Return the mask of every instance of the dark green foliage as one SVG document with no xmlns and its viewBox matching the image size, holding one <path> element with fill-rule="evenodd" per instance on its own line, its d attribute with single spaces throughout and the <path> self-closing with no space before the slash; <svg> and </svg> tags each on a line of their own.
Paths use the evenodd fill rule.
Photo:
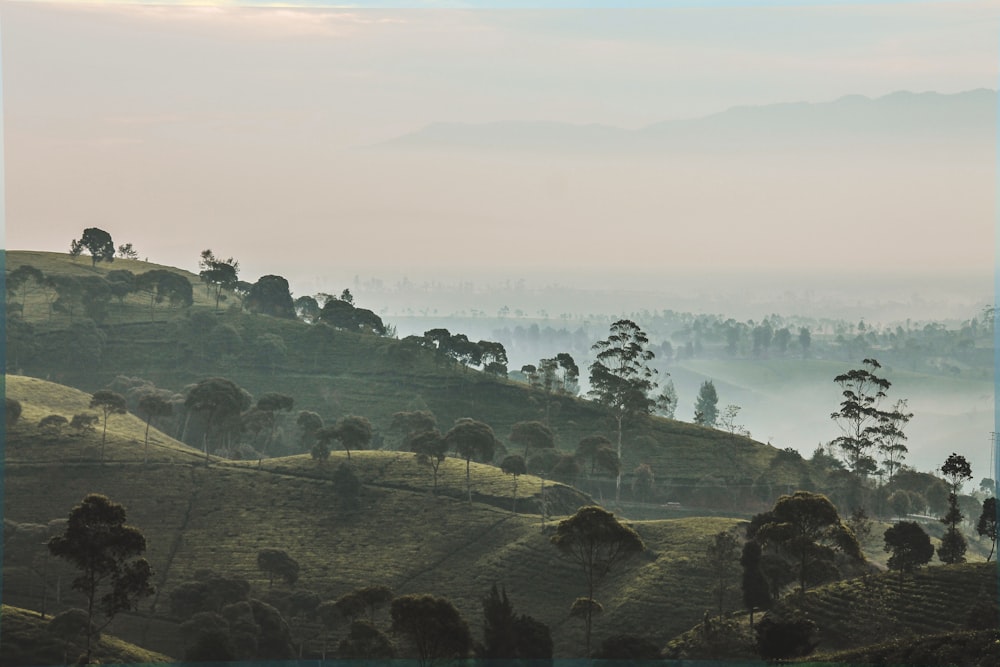
<svg viewBox="0 0 1000 667">
<path fill-rule="evenodd" d="M 710 379 L 702 383 L 698 395 L 696 399 L 694 423 L 704 426 L 714 427 L 718 419 L 718 395 L 713 383 Z"/>
<path fill-rule="evenodd" d="M 928 535 L 917 523 L 904 521 L 896 524 L 887 529 L 884 534 L 884 549 L 892 554 L 888 560 L 888 567 L 892 570 L 898 570 L 900 574 L 900 586 L 902 586 L 904 575 L 912 572 L 920 566 L 930 562 L 934 554 L 934 550 Z"/>
<path fill-rule="evenodd" d="M 112 296 L 117 299 L 120 305 L 124 303 L 124 298 L 136 290 L 136 275 L 131 271 L 122 269 L 108 272 L 105 276 Z"/>
<path fill-rule="evenodd" d="M 319 321 L 336 328 L 359 333 L 371 333 L 381 336 L 386 334 L 386 328 L 380 317 L 371 311 L 354 307 L 351 303 L 337 299 L 332 299 L 325 303 L 319 315 Z"/>
<path fill-rule="evenodd" d="M 278 365 L 286 359 L 287 353 L 287 347 L 282 337 L 276 334 L 269 333 L 258 336 L 254 342 L 254 353 L 259 365 L 270 370 L 273 375 L 277 371 Z"/>
<path fill-rule="evenodd" d="M 155 306 L 167 302 L 172 306 L 190 307 L 193 303 L 193 289 L 187 278 L 175 272 L 160 269 L 156 269 L 137 275 L 134 283 L 135 291 L 148 293 L 149 298 L 151 321 L 155 320 Z"/>
<path fill-rule="evenodd" d="M 199 265 L 202 269 L 199 275 L 208 288 L 214 287 L 216 298 L 215 306 L 217 311 L 220 302 L 223 297 L 223 290 L 230 291 L 237 290 L 238 284 L 239 262 L 231 258 L 223 260 L 215 257 L 213 252 L 209 249 L 202 252 Z"/>
<path fill-rule="evenodd" d="M 296 315 L 294 304 L 291 297 L 287 280 L 281 276 L 275 275 L 264 275 L 251 286 L 245 300 L 244 305 L 249 311 L 276 317 L 294 319 Z"/>
<path fill-rule="evenodd" d="M 643 541 L 633 529 L 620 523 L 613 514 L 599 506 L 582 507 L 571 517 L 560 522 L 551 540 L 561 553 L 580 566 L 584 571 L 587 584 L 587 600 L 593 600 L 596 585 L 603 579 L 615 564 L 645 549 Z M 586 639 L 586 648 L 589 655 L 592 609 L 588 607 L 585 617 Z"/>
<path fill-rule="evenodd" d="M 753 616 L 755 609 L 769 609 L 773 603 L 769 585 L 762 569 L 762 550 L 760 544 L 752 539 L 744 543 L 740 559 L 740 564 L 743 568 L 742 577 L 742 589 L 744 606 L 750 613 L 750 624 L 753 625 Z"/>
<path fill-rule="evenodd" d="M 755 627 L 757 651 L 762 658 L 769 660 L 781 660 L 806 656 L 814 651 L 818 642 L 816 638 L 818 628 L 814 622 L 808 618 L 794 613 L 788 613 L 780 615 L 769 612 Z"/>
<path fill-rule="evenodd" d="M 176 617 L 182 619 L 191 617 L 201 612 L 221 612 L 223 607 L 238 602 L 248 600 L 251 588 L 250 583 L 245 579 L 220 575 L 210 571 L 195 572 L 196 580 L 183 583 L 170 592 L 170 611 Z"/>
<path fill-rule="evenodd" d="M 491 461 L 497 442 L 493 430 L 485 423 L 471 419 L 464 418 L 456 421 L 454 425 L 444 437 L 444 441 L 448 448 L 453 450 L 462 458 L 466 460 L 466 479 L 468 502 L 472 500 L 471 493 L 470 462 L 474 458 L 480 461 Z"/>
<path fill-rule="evenodd" d="M 259 551 L 257 557 L 258 568 L 265 572 L 269 578 L 269 587 L 273 586 L 273 581 L 277 576 L 290 586 L 295 584 L 299 576 L 299 565 L 297 561 L 289 556 L 285 551 L 273 548 L 266 548 Z"/>
<path fill-rule="evenodd" d="M 947 564 L 960 563 L 965 562 L 965 556 L 967 545 L 965 538 L 959 530 L 959 526 L 964 517 L 959 505 L 958 494 L 964 482 L 972 478 L 971 467 L 965 457 L 952 452 L 942 466 L 941 471 L 949 481 L 950 491 L 948 498 L 948 509 L 945 516 L 940 519 L 947 527 L 938 550 L 938 555 L 941 561 Z"/>
<path fill-rule="evenodd" d="M 617 457 L 621 459 L 623 422 L 634 415 L 648 415 L 654 410 L 656 401 L 650 395 L 658 387 L 654 379 L 656 371 L 647 364 L 656 356 L 647 348 L 648 340 L 645 333 L 631 320 L 619 320 L 611 325 L 608 338 L 597 342 L 591 348 L 597 352 L 596 359 L 590 366 L 590 393 L 596 401 L 608 409 L 617 426 Z M 621 472 L 619 468 L 616 478 L 616 502 L 620 500 Z"/>
<path fill-rule="evenodd" d="M 74 429 L 79 435 L 96 430 L 96 424 L 101 420 L 97 415 L 86 413 L 80 413 L 73 416 L 70 422 L 70 428 Z"/>
<path fill-rule="evenodd" d="M 203 440 L 205 454 L 207 461 L 209 435 L 216 423 L 230 417 L 237 417 L 251 405 L 252 397 L 232 381 L 224 378 L 213 377 L 202 380 L 188 390 L 184 405 L 188 410 L 207 413 L 207 422 Z"/>
<path fill-rule="evenodd" d="M 354 415 L 348 415 L 338 420 L 334 428 L 336 437 L 341 443 L 348 455 L 349 461 L 351 449 L 357 450 L 366 449 L 372 438 L 372 426 L 367 418 Z"/>
<path fill-rule="evenodd" d="M 137 409 L 140 415 L 145 415 L 146 427 L 144 437 L 144 463 L 148 458 L 148 439 L 150 424 L 154 418 L 170 417 L 173 413 L 173 406 L 164 394 L 154 390 L 142 394 L 138 401 Z"/>
<path fill-rule="evenodd" d="M 74 241 L 71 245 L 71 255 L 73 250 L 86 250 L 92 255 L 92 266 L 101 261 L 113 262 L 115 254 L 115 247 L 111 235 L 107 232 L 98 228 L 85 228 L 83 232 L 82 236 L 78 241 Z"/>
<path fill-rule="evenodd" d="M 375 585 L 354 590 L 340 597 L 334 604 L 336 609 L 346 618 L 355 620 L 364 615 L 369 623 L 374 624 L 376 610 L 392 602 L 393 592 L 389 587 L 382 585 Z"/>
<path fill-rule="evenodd" d="M 29 363 L 35 357 L 38 347 L 34 326 L 23 319 L 21 315 L 13 312 L 8 308 L 5 319 L 6 347 L 6 353 L 7 371 L 18 372 L 22 364 Z"/>
<path fill-rule="evenodd" d="M 748 537 L 755 539 L 765 546 L 773 546 L 790 556 L 799 577 L 800 591 L 804 594 L 808 581 L 825 578 L 834 562 L 834 549 L 839 550 L 855 560 L 863 560 L 859 545 L 853 533 L 841 520 L 836 508 L 824 495 L 799 490 L 792 495 L 782 495 L 771 511 L 754 516 L 748 530 Z"/>
<path fill-rule="evenodd" d="M 395 412 L 392 416 L 390 430 L 403 433 L 401 448 L 405 451 L 413 451 L 411 442 L 412 438 L 418 434 L 434 430 L 436 426 L 436 418 L 432 412 L 424 410 Z"/>
<path fill-rule="evenodd" d="M 611 441 L 603 435 L 595 434 L 583 438 L 579 441 L 576 451 L 576 455 L 582 459 L 590 461 L 590 474 L 593 475 L 595 471 L 597 463 L 597 451 L 603 448 L 613 450 Z"/>
<path fill-rule="evenodd" d="M 740 539 L 731 531 L 723 531 L 714 535 L 705 552 L 705 558 L 713 580 L 713 592 L 718 603 L 718 615 L 724 615 L 726 608 L 726 600 L 730 592 L 734 587 L 738 566 L 740 550 Z"/>
<path fill-rule="evenodd" d="M 473 645 L 468 626 L 452 603 L 448 599 L 426 595 L 406 595 L 393 600 L 390 612 L 392 620 L 392 631 L 409 640 L 422 667 L 437 659 L 465 658 Z"/>
<path fill-rule="evenodd" d="M 516 454 L 507 456 L 501 461 L 500 468 L 506 474 L 511 474 L 514 480 L 514 485 L 512 507 L 512 512 L 516 512 L 517 500 L 518 476 L 527 473 L 527 468 L 524 459 L 522 456 Z"/>
<path fill-rule="evenodd" d="M 67 329 L 57 331 L 45 337 L 44 344 L 38 347 L 36 358 L 44 358 L 47 364 L 62 371 L 93 372 L 100 369 L 103 360 L 107 336 L 90 318 L 71 323 Z"/>
<path fill-rule="evenodd" d="M 339 643 L 337 655 L 339 660 L 360 660 L 373 661 L 390 660 L 395 657 L 395 652 L 392 644 L 388 637 L 369 621 L 363 620 L 354 620 L 350 625 L 348 636 Z"/>
<path fill-rule="evenodd" d="M 152 594 L 154 589 L 151 583 L 152 571 L 147 560 L 141 557 L 146 548 L 145 538 L 139 530 L 125 524 L 126 516 L 124 507 L 99 494 L 89 494 L 72 510 L 64 533 L 49 540 L 48 549 L 53 556 L 67 560 L 79 570 L 80 574 L 72 581 L 72 587 L 87 597 L 87 628 L 93 627 L 95 614 L 101 613 L 109 623 L 117 613 L 135 608 L 141 599 Z M 87 659 L 90 659 L 92 632 L 87 635 Z"/>
<path fill-rule="evenodd" d="M 322 417 L 318 414 L 314 412 L 304 410 L 299 412 L 296 420 L 296 424 L 300 430 L 299 446 L 303 450 L 308 450 L 315 440 L 316 434 L 324 425 Z"/>
<path fill-rule="evenodd" d="M 61 415 L 52 414 L 44 417 L 40 420 L 38 425 L 40 429 L 52 434 L 59 434 L 65 426 L 69 424 L 69 421 Z"/>
<path fill-rule="evenodd" d="M 448 444 L 437 428 L 417 433 L 408 437 L 409 446 L 410 450 L 416 453 L 418 461 L 431 466 L 433 473 L 433 482 L 432 493 L 436 494 L 439 468 L 445 457 L 448 450 Z"/>
<path fill-rule="evenodd" d="M 238 329 L 231 324 L 223 323 L 213 327 L 206 337 L 204 343 L 205 349 L 210 359 L 219 360 L 228 355 L 231 356 L 239 354 L 243 344 L 243 339 Z"/>
<path fill-rule="evenodd" d="M 504 588 L 499 592 L 495 583 L 482 601 L 484 618 L 483 629 L 483 643 L 477 647 L 477 657 L 489 660 L 505 660 L 526 659 L 531 660 L 550 659 L 552 655 L 552 639 L 548 626 L 527 615 L 517 616 Z"/>
<path fill-rule="evenodd" d="M 971 467 L 966 458 L 956 453 L 951 453 L 941 468 L 941 472 L 947 479 L 951 488 L 951 492 L 957 496 L 960 491 L 962 484 L 966 481 L 972 479 Z"/>
<path fill-rule="evenodd" d="M 861 478 L 875 471 L 875 462 L 872 455 L 876 447 L 883 440 L 883 429 L 888 413 L 878 407 L 892 383 L 874 373 L 882 367 L 875 359 L 865 358 L 860 369 L 854 369 L 835 377 L 833 381 L 841 387 L 843 400 L 839 411 L 832 413 L 831 417 L 844 433 L 832 442 L 844 452 L 849 469 Z"/>
<path fill-rule="evenodd" d="M 982 512 L 978 520 L 976 529 L 979 536 L 989 538 L 991 542 L 991 549 L 986 562 L 990 562 L 996 546 L 997 536 L 997 509 L 995 497 L 990 497 L 983 500 Z"/>
<path fill-rule="evenodd" d="M 294 309 L 297 316 L 306 323 L 314 323 L 318 318 L 320 311 L 319 305 L 315 298 L 311 296 L 302 296 L 295 299 L 293 302 Z"/>
<path fill-rule="evenodd" d="M 69 654 L 70 646 L 80 639 L 91 635 L 96 641 L 100 635 L 99 631 L 90 622 L 86 611 L 78 608 L 71 608 L 56 615 L 49 622 L 47 626 L 47 632 L 63 641 L 63 656 L 65 664 L 70 664 Z"/>
<path fill-rule="evenodd" d="M 524 449 L 523 459 L 528 460 L 530 449 L 552 449 L 555 445 L 555 437 L 551 429 L 545 424 L 539 421 L 526 421 L 513 424 L 508 438 L 512 444 L 523 445 Z"/>
<path fill-rule="evenodd" d="M 594 655 L 595 658 L 609 660 L 624 660 L 633 661 L 660 660 L 660 648 L 648 638 L 629 634 L 621 634 L 609 637 L 603 641 Z"/>
<path fill-rule="evenodd" d="M 22 406 L 19 400 L 9 397 L 5 397 L 5 426 L 8 428 L 14 426 L 20 418 L 22 411 Z"/>
</svg>

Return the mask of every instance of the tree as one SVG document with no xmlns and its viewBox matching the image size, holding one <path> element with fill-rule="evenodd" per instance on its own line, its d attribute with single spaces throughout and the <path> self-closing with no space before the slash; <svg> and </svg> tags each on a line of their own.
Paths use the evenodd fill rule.
<svg viewBox="0 0 1000 667">
<path fill-rule="evenodd" d="M 266 368 L 270 369 L 270 373 L 274 374 L 278 365 L 284 360 L 287 354 L 287 348 L 283 338 L 277 334 L 269 333 L 265 333 L 258 336 L 254 342 L 254 350 L 259 363 Z"/>
<path fill-rule="evenodd" d="M 393 598 L 393 592 L 389 587 L 382 585 L 374 585 L 354 590 L 338 598 L 335 603 L 336 607 L 344 617 L 354 620 L 364 615 L 369 622 L 374 624 L 376 610 L 391 602 Z"/>
<path fill-rule="evenodd" d="M 471 489 L 470 463 L 473 458 L 483 461 L 491 461 L 497 442 L 493 431 L 490 426 L 482 422 L 467 418 L 463 418 L 456 421 L 454 426 L 445 434 L 444 440 L 449 449 L 453 450 L 466 461 L 466 476 L 468 503 L 472 502 Z"/>
<path fill-rule="evenodd" d="M 370 622 L 358 619 L 350 624 L 348 636 L 338 644 L 338 660 L 379 661 L 388 661 L 395 657 L 395 653 L 392 644 L 386 635 Z"/>
<path fill-rule="evenodd" d="M 368 419 L 360 416 L 349 415 L 339 419 L 333 429 L 335 438 L 339 440 L 348 455 L 348 461 L 351 456 L 351 449 L 364 449 L 370 443 L 372 436 L 372 426 Z"/>
<path fill-rule="evenodd" d="M 528 460 L 530 449 L 550 449 L 555 447 L 555 437 L 551 429 L 545 423 L 538 421 L 515 422 L 508 437 L 511 443 L 524 446 L 523 460 Z"/>
<path fill-rule="evenodd" d="M 590 461 L 590 474 L 593 475 L 596 470 L 598 451 L 604 448 L 611 448 L 612 444 L 610 440 L 603 435 L 595 434 L 583 438 L 579 441 L 576 451 L 576 455 L 582 459 Z"/>
<path fill-rule="evenodd" d="M 392 631 L 407 638 L 414 646 L 421 667 L 439 659 L 465 658 L 472 647 L 471 635 L 467 624 L 452 603 L 447 599 L 424 594 L 422 595 L 404 595 L 393 600 L 391 605 Z"/>
<path fill-rule="evenodd" d="M 155 307 L 166 300 L 173 306 L 190 307 L 193 303 L 193 290 L 190 282 L 184 276 L 168 270 L 156 269 L 138 275 L 135 279 L 135 290 L 149 293 L 150 303 L 151 322 L 155 320 Z"/>
<path fill-rule="evenodd" d="M 635 530 L 619 522 L 612 513 L 598 506 L 588 506 L 579 509 L 573 516 L 560 522 L 551 541 L 563 555 L 579 565 L 584 570 L 587 586 L 587 600 L 593 600 L 596 586 L 608 573 L 615 564 L 645 549 L 643 541 Z M 585 616 L 586 651 L 589 657 L 592 616 L 593 610 L 588 606 Z"/>
<path fill-rule="evenodd" d="M 512 509 L 512 513 L 516 512 L 517 502 L 517 495 L 518 479 L 519 475 L 525 474 L 527 470 L 524 458 L 516 454 L 510 455 L 504 458 L 500 465 L 502 471 L 506 474 L 512 475 L 514 482 Z"/>
<path fill-rule="evenodd" d="M 320 306 L 314 297 L 310 296 L 302 296 L 295 299 L 293 303 L 296 315 L 302 320 L 311 324 L 317 321 L 320 311 Z"/>
<path fill-rule="evenodd" d="M 817 646 L 817 626 L 812 620 L 804 616 L 799 612 L 793 611 L 780 614 L 768 613 L 755 627 L 756 648 L 760 656 L 768 660 L 784 660 L 809 655 Z"/>
<path fill-rule="evenodd" d="M 718 396 L 714 384 L 710 379 L 703 382 L 700 388 L 699 393 L 696 399 L 694 423 L 704 426 L 715 427 L 718 417 Z"/>
<path fill-rule="evenodd" d="M 982 506 L 982 512 L 978 520 L 976 529 L 978 534 L 991 540 L 991 549 L 986 562 L 990 562 L 996 546 L 997 536 L 997 509 L 995 496 L 984 499 Z"/>
<path fill-rule="evenodd" d="M 433 484 L 432 493 L 436 495 L 439 468 L 444 459 L 449 446 L 438 429 L 432 429 L 419 432 L 408 439 L 409 449 L 415 453 L 418 462 L 431 466 L 433 473 Z"/>
<path fill-rule="evenodd" d="M 887 483 L 891 483 L 894 476 L 901 466 L 908 449 L 904 443 L 907 438 L 903 430 L 914 415 L 906 411 L 907 399 L 899 399 L 883 417 L 880 436 L 877 447 L 882 459 L 881 465 L 887 476 Z"/>
<path fill-rule="evenodd" d="M 792 557 L 799 577 L 800 591 L 804 596 L 809 577 L 824 564 L 832 562 L 834 548 L 861 562 L 863 556 L 855 536 L 840 518 L 836 508 L 825 495 L 797 490 L 793 495 L 781 495 L 771 511 L 753 517 L 748 534 L 749 538 L 758 540 L 763 546 L 774 545 Z"/>
<path fill-rule="evenodd" d="M 72 587 L 85 595 L 87 600 L 87 628 L 86 661 L 90 662 L 92 638 L 111 621 L 118 612 L 134 609 L 142 598 L 153 594 L 154 588 L 151 583 L 152 571 L 147 560 L 140 556 L 146 551 L 146 541 L 140 530 L 125 524 L 126 514 L 124 507 L 99 494 L 89 494 L 71 510 L 64 534 L 49 539 L 48 550 L 54 556 L 67 560 L 79 570 L 81 574 L 72 581 Z M 102 626 L 94 627 L 94 617 L 99 611 L 106 618 Z"/>
<path fill-rule="evenodd" d="M 118 246 L 117 253 L 117 257 L 132 260 L 137 260 L 139 256 L 132 243 L 126 243 Z"/>
<path fill-rule="evenodd" d="M 288 281 L 284 277 L 276 275 L 264 275 L 250 287 L 245 302 L 246 308 L 252 312 L 268 315 L 274 317 L 293 319 L 296 317 L 296 310 L 289 289 Z"/>
<path fill-rule="evenodd" d="M 85 433 L 95 431 L 97 422 L 101 419 L 97 415 L 86 413 L 80 413 L 75 415 L 74 415 L 70 422 L 70 427 L 81 435 Z"/>
<path fill-rule="evenodd" d="M 947 527 L 938 550 L 938 555 L 941 561 L 949 564 L 965 562 L 965 555 L 968 544 L 958 528 L 964 517 L 959 505 L 958 497 L 963 483 L 972 478 L 971 467 L 966 458 L 956 453 L 951 453 L 940 469 L 949 483 L 948 509 L 945 516 L 940 519 Z"/>
<path fill-rule="evenodd" d="M 107 419 L 112 414 L 125 414 L 127 411 L 127 405 L 125 397 L 118 393 L 108 390 L 100 390 L 93 394 L 88 407 L 100 409 L 104 415 L 101 448 L 101 459 L 102 463 L 104 459 L 104 446 L 106 441 Z"/>
<path fill-rule="evenodd" d="M 224 260 L 215 257 L 213 252 L 209 249 L 202 252 L 199 265 L 202 269 L 199 275 L 208 288 L 214 287 L 216 296 L 215 308 L 218 310 L 223 290 L 232 291 L 236 289 L 238 284 L 239 262 L 230 257 Z"/>
<path fill-rule="evenodd" d="M 652 494 L 654 488 L 655 478 L 652 468 L 649 464 L 643 463 L 636 467 L 633 471 L 633 479 L 632 490 L 635 497 L 640 502 L 648 502 Z"/>
<path fill-rule="evenodd" d="M 301 433 L 299 442 L 300 444 L 300 449 L 304 451 L 309 449 L 316 438 L 316 434 L 324 425 L 322 417 L 317 413 L 303 410 L 299 412 L 296 419 L 296 423 Z"/>
<path fill-rule="evenodd" d="M 762 570 L 762 551 L 761 546 L 756 540 L 749 540 L 743 544 L 740 562 L 743 569 L 742 576 L 742 589 L 744 606 L 750 613 L 750 624 L 753 628 L 753 616 L 755 609 L 769 609 L 772 604 L 769 584 Z"/>
<path fill-rule="evenodd" d="M 714 592 L 717 596 L 719 617 L 725 613 L 725 600 L 733 586 L 739 559 L 740 541 L 732 531 L 722 531 L 714 535 L 706 550 L 705 555 L 714 583 Z"/>
<path fill-rule="evenodd" d="M 610 412 L 617 425 L 617 457 L 621 459 L 623 422 L 634 414 L 648 415 L 654 410 L 655 400 L 649 397 L 657 385 L 654 379 L 656 371 L 647 365 L 655 356 L 651 350 L 647 349 L 648 339 L 643 331 L 633 321 L 622 319 L 612 324 L 608 338 L 594 344 L 591 349 L 597 352 L 597 357 L 590 367 L 591 395 Z M 616 477 L 616 502 L 620 500 L 621 474 L 620 469 Z"/>
<path fill-rule="evenodd" d="M 934 549 L 928 535 L 917 523 L 908 521 L 901 521 L 888 528 L 884 533 L 884 551 L 892 553 L 887 562 L 889 570 L 898 570 L 900 574 L 899 585 L 901 592 L 905 574 L 911 573 L 920 566 L 930 562 L 934 554 Z"/>
<path fill-rule="evenodd" d="M 251 396 L 232 381 L 224 378 L 213 377 L 201 380 L 189 390 L 184 405 L 189 410 L 207 413 L 206 427 L 203 437 L 203 445 L 207 463 L 208 459 L 208 437 L 217 420 L 229 417 L 236 417 L 249 408 L 252 401 Z"/>
<path fill-rule="evenodd" d="M 674 419 L 678 402 L 678 396 L 673 381 L 669 378 L 664 385 L 662 391 L 656 399 L 655 412 L 659 415 L 668 419 Z"/>
<path fill-rule="evenodd" d="M 380 317 L 371 311 L 366 309 L 357 308 L 347 301 L 332 299 L 324 304 L 319 315 L 319 321 L 324 322 L 335 328 L 361 333 L 373 333 L 380 336 L 385 335 L 387 330 Z"/>
<path fill-rule="evenodd" d="M 98 228 L 85 228 L 83 232 L 81 239 L 71 244 L 71 252 L 77 248 L 81 250 L 86 250 L 92 255 L 92 266 L 101 261 L 113 262 L 115 253 L 115 247 L 111 235 L 107 232 Z"/>
<path fill-rule="evenodd" d="M 843 434 L 832 442 L 844 452 L 850 470 L 863 479 L 874 467 L 874 460 L 870 454 L 881 440 L 887 413 L 878 408 L 892 383 L 874 373 L 882 367 L 875 359 L 867 358 L 863 360 L 863 368 L 851 370 L 834 378 L 834 382 L 841 387 L 843 400 L 839 411 L 832 413 L 831 417 L 839 426 Z"/>
<path fill-rule="evenodd" d="M 411 446 L 411 439 L 421 433 L 435 429 L 437 424 L 436 419 L 432 412 L 424 410 L 406 411 L 397 412 L 392 415 L 390 430 L 404 433 L 400 448 L 409 451 L 414 451 Z"/>
<path fill-rule="evenodd" d="M 718 423 L 722 428 L 733 436 L 740 435 L 746 437 L 750 436 L 749 431 L 741 424 L 737 423 L 737 416 L 742 407 L 729 403 L 718 418 Z"/>
<path fill-rule="evenodd" d="M 257 557 L 258 568 L 267 574 L 269 579 L 269 588 L 273 586 L 273 582 L 276 577 L 280 578 L 290 585 L 294 585 L 298 579 L 300 566 L 297 561 L 289 556 L 285 551 L 274 548 L 266 548 L 259 551 Z"/>
<path fill-rule="evenodd" d="M 150 424 L 153 418 L 160 417 L 167 417 L 173 415 L 173 406 L 168 397 L 162 393 L 155 391 L 145 393 L 141 396 L 138 402 L 138 411 L 146 416 L 146 426 L 144 438 L 144 464 L 148 459 L 148 444 Z"/>
<path fill-rule="evenodd" d="M 550 659 L 552 655 L 552 641 L 549 627 L 526 615 L 517 616 L 504 588 L 499 591 L 494 583 L 489 594 L 482 599 L 484 621 L 483 626 L 483 644 L 477 648 L 477 657 L 488 660 L 531 660 Z"/>
</svg>

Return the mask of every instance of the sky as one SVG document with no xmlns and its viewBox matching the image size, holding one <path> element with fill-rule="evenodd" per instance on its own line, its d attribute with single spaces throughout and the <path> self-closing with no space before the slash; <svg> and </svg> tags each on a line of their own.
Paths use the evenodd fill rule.
<svg viewBox="0 0 1000 667">
<path fill-rule="evenodd" d="M 741 5 L 705 8 L 519 10 L 307 7 L 172 6 L 56 3 L 4 3 L 0 10 L 4 112 L 7 248 L 65 250 L 84 227 L 99 226 L 155 262 L 195 269 L 201 249 L 239 258 L 247 281 L 271 272 L 287 276 L 299 294 L 333 288 L 354 276 L 445 276 L 453 279 L 512 278 L 545 273 L 573 279 L 630 282 L 671 270 L 774 271 L 991 272 L 996 189 L 995 146 L 916 158 L 872 148 L 852 155 L 679 155 L 656 159 L 494 153 L 394 152 L 369 148 L 436 122 L 549 121 L 635 129 L 665 120 L 695 118 L 740 105 L 833 101 L 847 95 L 878 97 L 902 90 L 951 93 L 998 86 L 1000 11 L 992 2 Z"/>
</svg>

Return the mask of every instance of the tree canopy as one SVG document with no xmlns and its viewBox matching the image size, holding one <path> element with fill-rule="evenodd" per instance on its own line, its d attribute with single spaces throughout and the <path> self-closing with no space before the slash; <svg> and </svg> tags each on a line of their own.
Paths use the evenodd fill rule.
<svg viewBox="0 0 1000 667">
<path fill-rule="evenodd" d="M 71 245 L 71 254 L 79 254 L 79 250 L 87 250 L 90 254 L 92 258 L 92 266 L 96 266 L 97 262 L 105 261 L 109 263 L 113 262 L 116 250 L 111 235 L 107 232 L 99 228 L 87 228 L 83 230 L 82 236 L 78 241 L 74 241 Z"/>
<path fill-rule="evenodd" d="M 466 460 L 466 476 L 468 500 L 471 504 L 471 489 L 470 462 L 474 458 L 484 462 L 492 459 L 497 443 L 493 430 L 490 426 L 482 422 L 467 418 L 456 420 L 455 425 L 444 435 L 445 444 L 462 458 Z"/>
<path fill-rule="evenodd" d="M 288 281 L 284 277 L 276 275 L 264 275 L 250 287 L 244 303 L 246 308 L 252 312 L 276 317 L 292 319 L 296 318 L 296 309 L 290 293 Z"/>
<path fill-rule="evenodd" d="M 393 600 L 391 605 L 392 631 L 407 638 L 413 645 L 420 665 L 423 667 L 438 659 L 466 658 L 472 647 L 471 633 L 466 622 L 452 603 L 444 598 L 424 594 L 422 595 L 404 595 Z"/>
</svg>

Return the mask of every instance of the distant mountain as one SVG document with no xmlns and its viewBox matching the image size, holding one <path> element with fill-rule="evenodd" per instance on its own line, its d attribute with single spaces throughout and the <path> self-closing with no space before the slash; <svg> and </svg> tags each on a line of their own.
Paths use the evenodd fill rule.
<svg viewBox="0 0 1000 667">
<path fill-rule="evenodd" d="M 377 145 L 383 148 L 507 149 L 552 152 L 609 152 L 650 153 L 697 151 L 779 150 L 799 148 L 841 147 L 852 142 L 874 145 L 906 143 L 937 144 L 972 141 L 992 143 L 996 135 L 998 94 L 995 90 L 979 89 L 955 94 L 897 92 L 874 99 L 855 94 L 827 103 L 788 103 L 759 106 L 737 106 L 716 114 L 692 119 L 663 121 L 635 130 L 593 124 L 587 125 L 553 122 L 507 121 L 479 124 L 457 123 L 433 123 L 419 130 Z"/>
</svg>

